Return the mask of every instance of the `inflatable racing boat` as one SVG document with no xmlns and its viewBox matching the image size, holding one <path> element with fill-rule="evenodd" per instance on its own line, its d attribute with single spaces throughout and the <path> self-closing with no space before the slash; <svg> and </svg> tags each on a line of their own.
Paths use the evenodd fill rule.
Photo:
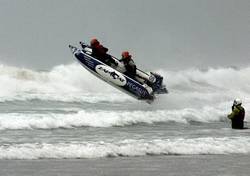
<svg viewBox="0 0 250 176">
<path fill-rule="evenodd" d="M 80 49 L 71 45 L 69 47 L 71 51 L 80 64 L 90 72 L 99 78 L 113 86 L 118 89 L 126 93 L 131 96 L 140 100 L 144 100 L 148 102 L 152 102 L 155 98 L 155 94 L 164 94 L 168 93 L 167 89 L 163 83 L 163 77 L 156 73 L 151 72 L 147 73 L 139 69 L 137 69 L 135 78 L 133 79 L 123 73 L 124 71 L 124 65 L 115 57 L 111 56 L 114 60 L 116 64 L 107 65 L 99 60 L 100 59 L 92 57 L 92 51 L 91 47 L 84 43 L 80 42 L 82 48 Z"/>
</svg>

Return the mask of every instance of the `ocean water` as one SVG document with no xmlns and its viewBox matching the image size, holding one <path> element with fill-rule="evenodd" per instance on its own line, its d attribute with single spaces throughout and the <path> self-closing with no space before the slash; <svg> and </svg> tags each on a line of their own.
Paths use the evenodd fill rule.
<svg viewBox="0 0 250 176">
<path fill-rule="evenodd" d="M 232 68 L 212 68 L 205 70 L 201 70 L 193 68 L 181 71 L 154 70 L 164 76 L 166 85 L 170 94 L 158 96 L 155 102 L 150 104 L 136 100 L 106 84 L 89 73 L 77 63 L 67 65 L 59 65 L 48 71 L 39 71 L 22 68 L 0 65 L 0 159 L 80 159 L 91 158 L 98 159 L 110 157 L 119 157 L 181 155 L 213 155 L 250 154 L 250 130 L 231 130 L 230 122 L 226 117 L 230 110 L 234 98 L 241 98 L 246 111 L 245 126 L 250 122 L 250 67 L 238 69 Z"/>
</svg>

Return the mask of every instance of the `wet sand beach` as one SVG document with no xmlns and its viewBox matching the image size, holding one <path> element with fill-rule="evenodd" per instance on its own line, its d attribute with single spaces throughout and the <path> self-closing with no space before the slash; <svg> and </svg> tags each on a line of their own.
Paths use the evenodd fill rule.
<svg viewBox="0 0 250 176">
<path fill-rule="evenodd" d="M 101 159 L 63 159 L 57 160 L 53 159 L 45 160 L 46 159 L 38 160 L 0 160 L 0 175 L 5 176 L 58 176 L 99 176 L 151 176 L 155 175 L 160 176 L 212 176 L 250 176 L 250 169 L 249 165 L 250 161 L 250 155 L 185 155 L 183 156 L 156 156 L 134 157 L 103 158 Z"/>
</svg>

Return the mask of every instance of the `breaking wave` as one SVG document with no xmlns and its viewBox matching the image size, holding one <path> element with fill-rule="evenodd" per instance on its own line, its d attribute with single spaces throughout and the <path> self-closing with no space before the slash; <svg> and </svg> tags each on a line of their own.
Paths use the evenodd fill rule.
<svg viewBox="0 0 250 176">
<path fill-rule="evenodd" d="M 38 99 L 41 100 L 62 101 L 67 102 L 79 102 L 84 101 L 95 102 L 107 100 L 110 101 L 125 101 L 129 99 L 128 97 L 122 94 L 118 91 L 97 78 L 77 64 L 73 64 L 69 65 L 60 65 L 55 67 L 50 71 L 35 71 L 23 68 L 12 67 L 0 65 L 0 87 L 2 88 L 0 94 L 0 102 L 20 100 L 22 101 Z M 112 93 L 112 96 L 109 95 Z"/>
<path fill-rule="evenodd" d="M 86 100 L 91 102 L 92 100 L 88 97 L 93 97 L 94 102 L 106 100 L 109 101 L 125 101 L 132 100 L 128 96 L 113 88 L 97 78 L 77 64 L 74 63 L 69 65 L 60 65 L 55 67 L 49 71 L 38 71 L 22 68 L 12 67 L 4 65 L 0 65 L 0 85 L 1 89 L 0 96 L 0 102 L 8 101 L 23 100 L 21 101 L 36 99 L 58 101 L 64 101 L 68 102 L 73 101 L 78 102 Z M 177 102 L 180 101 L 188 103 L 193 100 L 207 103 L 211 102 L 215 103 L 219 101 L 232 101 L 233 98 L 238 97 L 243 99 L 243 101 L 250 102 L 249 98 L 250 92 L 250 67 L 240 69 L 228 68 L 219 68 L 217 69 L 211 68 L 207 70 L 191 69 L 180 71 L 170 71 L 160 70 L 156 71 L 164 76 L 167 87 L 170 92 L 169 96 L 164 99 L 171 99 L 172 103 L 172 96 Z"/>
<path fill-rule="evenodd" d="M 143 123 L 145 124 L 164 123 L 173 122 L 178 123 L 182 123 L 186 124 L 192 122 L 198 122 L 205 123 L 212 122 L 225 121 L 227 112 L 220 109 L 216 109 L 209 107 L 205 107 L 199 110 L 195 109 L 167 110 L 145 111 L 86 111 L 82 110 L 74 113 L 62 114 L 56 113 L 36 114 L 28 113 L 24 114 L 20 113 L 11 113 L 1 114 L 0 119 L 0 130 L 13 129 L 51 129 L 64 128 L 89 127 L 102 127 L 123 126 L 127 126 L 139 124 Z"/>
<path fill-rule="evenodd" d="M 150 105 L 140 104 L 135 100 L 111 87 L 89 73 L 79 65 L 75 64 L 55 66 L 51 71 L 38 71 L 22 68 L 0 65 L 0 106 L 0 130 L 5 133 L 17 129 L 21 133 L 31 129 L 46 129 L 96 127 L 119 127 L 144 124 L 169 123 L 178 123 L 188 124 L 194 122 L 207 123 L 225 121 L 226 115 L 231 109 L 232 100 L 237 97 L 242 99 L 245 107 L 250 107 L 250 67 L 240 69 L 228 68 L 223 68 L 203 70 L 193 69 L 178 71 L 157 70 L 164 78 L 170 93 L 166 95 L 159 96 L 154 103 Z M 90 141 L 75 141 L 74 137 L 67 142 L 64 140 L 60 143 L 54 141 L 50 143 L 40 140 L 28 143 L 0 143 L 0 159 L 41 159 L 54 158 L 58 159 L 67 158 L 94 158 L 128 156 L 163 155 L 219 154 L 250 154 L 250 140 L 249 136 L 227 137 L 214 137 L 187 136 L 184 130 L 182 139 L 177 136 L 166 139 L 161 136 L 156 137 L 131 139 L 131 135 L 127 140 L 112 138 L 108 141 L 97 139 Z M 250 123 L 250 109 L 246 109 L 246 121 Z M 36 104 L 32 108 L 34 101 Z M 41 132 L 44 130 L 35 130 Z"/>
<path fill-rule="evenodd" d="M 162 140 L 163 139 L 147 140 L 129 140 L 129 139 L 111 143 L 103 142 L 85 142 L 81 143 L 77 142 L 65 143 L 58 143 L 54 144 L 46 143 L 36 143 L 14 144 L 6 144 L 0 146 L 0 159 L 48 159 L 52 158 L 57 159 L 84 158 L 118 157 L 123 156 L 129 157 L 134 156 L 157 155 L 182 155 L 205 154 L 209 155 L 216 154 L 250 154 L 250 137 L 230 137 L 216 138 L 208 137 L 206 138 L 196 138 L 186 139 L 182 138 Z"/>
<path fill-rule="evenodd" d="M 101 110 L 93 112 L 80 109 L 73 113 L 54 113 L 48 112 L 44 114 L 39 112 L 33 113 L 18 112 L 16 113 L 1 113 L 0 122 L 0 129 L 35 129 L 40 128 L 44 129 L 63 128 L 70 128 L 86 126 L 97 127 L 123 126 L 144 123 L 150 124 L 160 122 L 167 122 L 188 123 L 192 121 L 204 122 L 223 121 L 231 108 L 232 100 L 237 97 L 242 99 L 245 107 L 250 107 L 250 71 L 250 67 L 240 69 L 228 68 L 211 69 L 206 70 L 190 69 L 176 72 L 172 71 L 158 70 L 158 72 L 163 75 L 170 93 L 164 96 L 160 96 L 153 104 L 145 106 L 138 106 L 137 111 L 133 110 L 117 110 L 109 111 Z M 36 100 L 47 101 L 78 102 L 86 102 L 95 103 L 105 101 L 107 105 L 110 102 L 117 102 L 121 103 L 132 102 L 125 107 L 134 106 L 137 101 L 113 88 L 100 80 L 84 69 L 80 65 L 73 63 L 74 64 L 57 66 L 49 71 L 37 71 L 21 68 L 0 65 L 0 102 L 13 101 L 19 100 L 24 101 Z M 246 114 L 250 113 L 250 109 L 246 109 Z M 245 121 L 250 121 L 248 114 Z"/>
</svg>

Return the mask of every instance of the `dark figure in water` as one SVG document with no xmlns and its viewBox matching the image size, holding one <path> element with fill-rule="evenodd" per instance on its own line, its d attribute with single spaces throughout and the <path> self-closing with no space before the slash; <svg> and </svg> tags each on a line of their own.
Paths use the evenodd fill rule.
<svg viewBox="0 0 250 176">
<path fill-rule="evenodd" d="M 244 127 L 244 123 L 245 111 L 243 107 L 240 105 L 242 105 L 242 101 L 239 99 L 235 99 L 233 103 L 232 109 L 232 113 L 228 115 L 228 118 L 231 119 L 232 124 L 232 128 L 235 129 L 243 129 Z"/>
</svg>

